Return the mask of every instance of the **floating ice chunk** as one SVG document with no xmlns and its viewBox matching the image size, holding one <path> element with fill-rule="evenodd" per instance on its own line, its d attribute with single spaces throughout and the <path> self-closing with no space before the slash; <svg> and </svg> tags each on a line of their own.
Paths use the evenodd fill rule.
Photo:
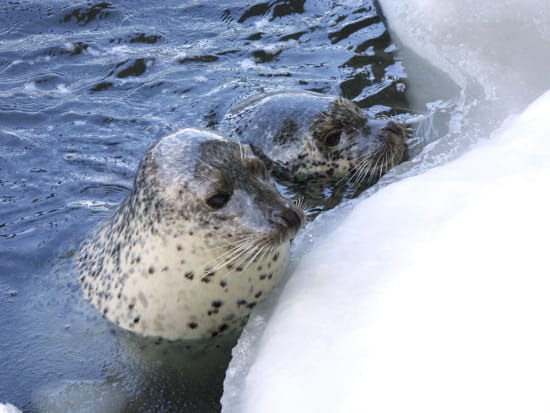
<svg viewBox="0 0 550 413">
<path fill-rule="evenodd" d="M 389 28 L 398 39 L 421 56 L 444 71 L 463 89 L 469 85 L 479 89 L 481 98 L 501 100 L 501 110 L 511 109 L 508 113 L 518 110 L 522 110 L 544 90 L 550 89 L 550 80 L 547 75 L 547 69 L 550 65 L 550 54 L 545 52 L 550 41 L 550 32 L 548 24 L 550 20 L 550 3 L 545 0 L 508 0 L 500 2 L 473 0 L 451 0 L 447 1 L 427 0 L 380 0 L 382 9 L 389 22 Z"/>
<path fill-rule="evenodd" d="M 71 89 L 64 84 L 58 84 L 56 87 L 56 88 L 58 92 L 63 94 L 67 94 L 71 92 Z"/>
<path fill-rule="evenodd" d="M 19 409 L 11 404 L 7 403 L 8 404 L 1 404 L 0 402 L 0 413 L 23 413 Z"/>
</svg>

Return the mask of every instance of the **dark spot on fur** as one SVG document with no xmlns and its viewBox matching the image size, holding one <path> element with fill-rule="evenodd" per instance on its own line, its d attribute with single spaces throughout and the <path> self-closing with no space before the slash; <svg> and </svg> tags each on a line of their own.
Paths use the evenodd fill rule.
<svg viewBox="0 0 550 413">
<path fill-rule="evenodd" d="M 189 280 L 193 280 L 194 278 L 194 273 L 190 271 L 185 273 L 185 278 L 187 278 Z"/>
<path fill-rule="evenodd" d="M 198 326 L 198 324 L 194 322 L 191 322 L 187 324 L 188 327 L 192 329 L 196 329 Z"/>
<path fill-rule="evenodd" d="M 155 271 L 154 267 L 149 267 L 148 272 L 149 274 L 153 274 Z"/>
<path fill-rule="evenodd" d="M 220 300 L 215 300 L 213 301 L 212 302 L 212 306 L 216 308 L 218 308 L 222 306 L 223 304 L 224 303 Z"/>
<path fill-rule="evenodd" d="M 275 134 L 273 140 L 275 145 L 284 145 L 294 140 L 298 131 L 298 124 L 294 121 L 290 119 L 285 119 L 282 123 L 281 127 Z"/>
</svg>

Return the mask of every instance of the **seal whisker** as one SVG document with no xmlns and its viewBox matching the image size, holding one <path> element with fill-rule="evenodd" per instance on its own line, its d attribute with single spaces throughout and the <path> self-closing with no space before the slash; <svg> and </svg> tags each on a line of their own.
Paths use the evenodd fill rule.
<svg viewBox="0 0 550 413">
<path fill-rule="evenodd" d="M 243 240 L 233 245 L 228 249 L 227 249 L 226 253 L 218 256 L 209 262 L 206 266 L 211 265 L 216 270 L 218 270 L 224 266 L 230 264 L 233 260 L 237 259 L 250 248 L 251 241 L 253 241 L 252 237 Z"/>
<path fill-rule="evenodd" d="M 373 162 L 368 162 L 366 161 L 362 163 L 362 168 L 356 180 L 355 184 L 359 184 L 362 182 L 366 181 L 368 176 L 370 175 L 374 166 Z"/>
<path fill-rule="evenodd" d="M 382 156 L 380 156 L 375 165 L 374 172 L 377 176 L 377 179 L 380 179 L 384 172 L 384 168 L 383 167 L 384 163 L 384 159 L 385 155 L 383 153 Z"/>
<path fill-rule="evenodd" d="M 361 175 L 364 163 L 365 162 L 360 162 L 358 166 L 359 167 L 354 168 L 352 172 L 351 177 L 349 174 L 343 177 L 346 178 L 346 183 L 350 184 L 354 184 L 359 176 Z"/>
<path fill-rule="evenodd" d="M 246 234 L 244 235 L 239 237 L 235 237 L 235 236 L 230 239 L 230 241 L 223 243 L 217 243 L 216 246 L 210 247 L 211 252 L 212 251 L 217 251 L 215 250 L 225 249 L 229 246 L 233 246 L 242 241 L 251 240 L 255 239 L 258 237 L 253 234 Z"/>
<path fill-rule="evenodd" d="M 255 261 L 261 254 L 264 249 L 269 246 L 269 240 L 265 239 L 264 239 L 254 246 L 254 248 L 256 251 L 245 264 L 245 268 L 255 262 Z"/>
<path fill-rule="evenodd" d="M 343 182 L 347 184 L 348 183 L 352 183 L 355 176 L 358 172 L 360 169 L 363 162 L 363 159 L 359 159 L 359 162 L 357 167 L 351 169 L 344 174 L 345 175 L 336 182 L 336 185 L 340 185 Z M 365 156 L 366 159 L 369 156 Z"/>
<path fill-rule="evenodd" d="M 239 243 L 236 247 L 232 249 L 230 253 L 226 254 L 218 269 L 224 266 L 228 267 L 231 271 L 229 273 L 233 271 L 233 269 L 240 266 L 244 263 L 248 265 L 256 257 L 252 257 L 259 245 L 260 245 L 269 241 L 262 238 L 253 237 L 249 239 L 244 242 Z"/>
<path fill-rule="evenodd" d="M 216 257 L 210 262 L 208 263 L 216 262 L 228 259 L 229 258 L 238 251 L 245 247 L 250 243 L 251 239 L 243 239 L 243 240 L 221 247 L 224 250 L 222 254 Z"/>
<path fill-rule="evenodd" d="M 352 184 L 356 184 L 363 181 L 368 174 L 371 165 L 367 162 L 361 162 L 360 167 L 357 172 L 354 176 L 350 178 L 350 183 Z"/>
<path fill-rule="evenodd" d="M 246 157 L 245 154 L 244 148 L 241 142 L 239 137 L 238 136 L 234 136 L 234 138 L 236 141 L 238 145 L 239 149 L 240 158 L 241 160 L 245 160 Z"/>
<path fill-rule="evenodd" d="M 379 173 L 380 171 L 380 167 L 383 162 L 383 158 L 385 154 L 383 149 L 382 149 L 376 153 L 376 157 L 374 162 L 370 162 L 368 170 L 366 171 L 364 179 L 368 176 L 369 176 L 371 181 L 374 181 L 380 177 Z"/>
<path fill-rule="evenodd" d="M 343 180 L 348 184 L 355 185 L 359 184 L 364 181 L 367 175 L 369 175 L 374 168 L 380 156 L 384 152 L 384 148 L 380 148 L 375 151 L 368 154 L 360 158 L 358 166 L 352 170 L 347 173 L 339 182 Z"/>
<path fill-rule="evenodd" d="M 389 153 L 386 153 L 383 159 L 381 159 L 378 179 L 382 179 L 381 178 L 385 172 L 386 168 L 387 165 L 389 160 L 388 157 L 391 152 L 387 152 Z"/>
<path fill-rule="evenodd" d="M 311 208 L 311 204 L 310 206 L 305 200 L 305 198 L 301 196 L 294 200 L 294 205 L 300 210 L 305 214 L 308 209 Z"/>
<path fill-rule="evenodd" d="M 225 265 L 228 262 L 233 259 L 234 256 L 239 255 L 241 251 L 247 249 L 251 241 L 244 241 L 234 245 L 228 248 L 226 247 L 222 253 L 216 256 L 205 264 L 205 266 L 213 267 L 213 269 L 219 269 Z"/>
<path fill-rule="evenodd" d="M 240 267 L 242 271 L 246 270 L 253 260 L 253 255 L 258 247 L 258 242 L 254 242 L 246 248 L 242 249 L 239 253 L 223 264 L 230 270 L 227 274 L 230 274 L 235 271 Z M 261 239 L 259 243 L 263 242 Z"/>
</svg>

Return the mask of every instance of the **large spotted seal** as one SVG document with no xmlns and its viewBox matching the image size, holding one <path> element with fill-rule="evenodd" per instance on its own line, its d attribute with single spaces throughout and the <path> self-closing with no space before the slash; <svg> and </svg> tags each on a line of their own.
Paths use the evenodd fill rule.
<svg viewBox="0 0 550 413">
<path fill-rule="evenodd" d="M 101 225 L 83 244 L 78 256 L 78 270 L 84 294 L 105 317 L 122 327 L 145 335 L 173 339 L 193 340 L 215 336 L 239 329 L 253 308 L 280 281 L 287 266 L 290 240 L 302 224 L 303 214 L 279 194 L 263 164 L 249 149 L 212 132 L 198 129 L 183 129 L 158 141 L 146 154 L 137 171 L 133 189 L 114 214 Z"/>
<path fill-rule="evenodd" d="M 355 187 L 371 185 L 390 169 L 403 160 L 407 130 L 403 124 L 389 119 L 375 119 L 368 117 L 362 109 L 353 102 L 344 98 L 302 91 L 285 91 L 256 95 L 233 107 L 225 116 L 221 124 L 221 131 L 242 143 L 250 144 L 253 150 L 266 164 L 275 178 L 285 184 L 297 184 L 298 192 L 316 189 L 323 191 L 326 187 L 338 184 Z"/>
</svg>

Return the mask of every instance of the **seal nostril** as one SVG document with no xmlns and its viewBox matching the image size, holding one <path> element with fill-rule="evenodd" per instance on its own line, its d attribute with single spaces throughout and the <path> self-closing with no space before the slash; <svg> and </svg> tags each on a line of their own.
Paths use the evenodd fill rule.
<svg viewBox="0 0 550 413">
<path fill-rule="evenodd" d="M 393 121 L 389 121 L 382 129 L 382 130 L 386 130 L 391 132 L 399 136 L 406 136 L 406 128 L 402 125 Z"/>
<path fill-rule="evenodd" d="M 292 209 L 288 208 L 285 208 L 281 210 L 274 210 L 272 213 L 272 218 L 274 222 L 278 223 L 283 225 L 289 229 L 296 231 L 301 227 L 302 223 L 302 217 L 299 213 Z"/>
</svg>

